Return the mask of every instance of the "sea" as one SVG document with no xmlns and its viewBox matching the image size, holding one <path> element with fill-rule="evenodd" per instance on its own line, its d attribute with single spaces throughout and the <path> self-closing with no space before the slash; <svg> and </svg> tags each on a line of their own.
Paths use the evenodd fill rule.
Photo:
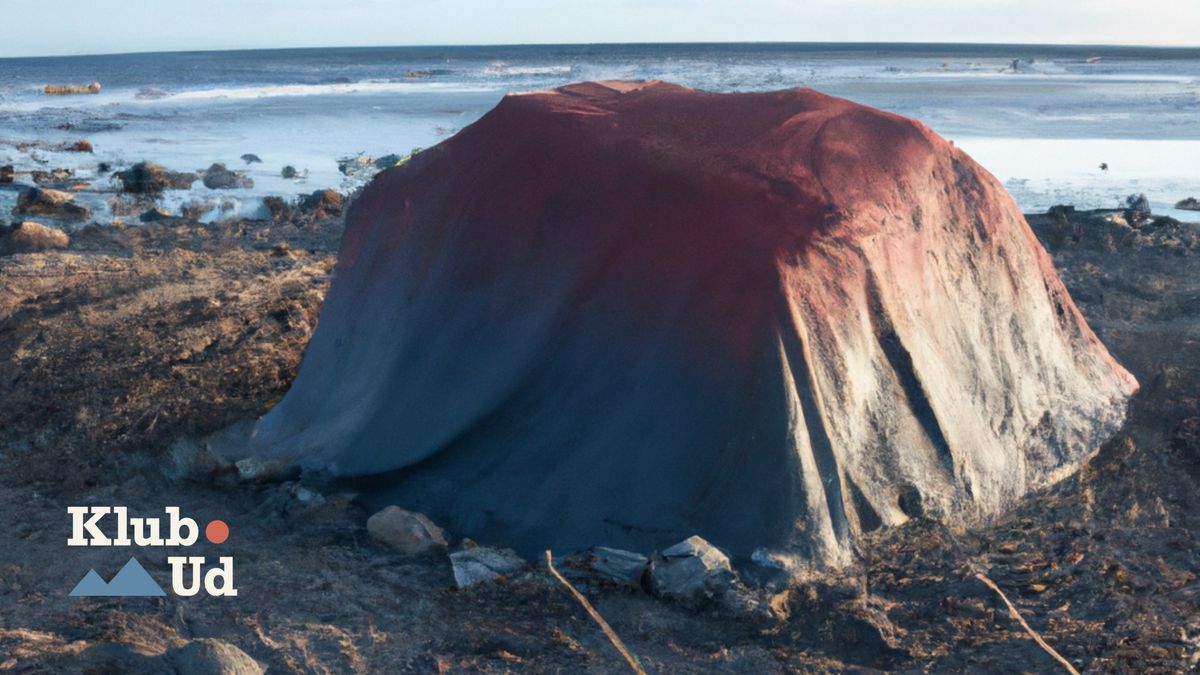
<svg viewBox="0 0 1200 675">
<path fill-rule="evenodd" d="M 506 94 L 598 79 L 660 79 L 718 93 L 808 87 L 915 118 L 952 140 L 1000 179 L 1024 211 L 1037 212 L 1059 203 L 1084 208 L 1117 207 L 1131 194 L 1146 193 L 1155 212 L 1200 221 L 1200 213 L 1174 210 L 1177 200 L 1200 195 L 1200 48 L 938 44 L 754 43 L 750 44 L 676 44 L 393 47 L 190 52 L 0 59 L 0 165 L 13 164 L 19 172 L 70 167 L 83 184 L 80 200 L 112 190 L 111 171 L 147 159 L 177 170 L 197 170 L 216 162 L 244 171 L 256 182 L 251 190 L 221 191 L 241 216 L 261 211 L 260 197 L 270 194 L 296 195 L 327 187 L 353 187 L 354 178 L 339 172 L 339 158 L 401 154 L 435 145 L 481 117 Z M 103 86 L 98 95 L 48 96 L 42 91 L 46 84 L 86 85 L 95 80 Z M 94 145 L 94 155 L 60 152 L 54 146 L 85 138 Z M 190 192 L 167 196 L 178 204 L 213 193 L 198 182 Z M 16 196 L 12 187 L 0 191 L 0 221 Z M 282 178 L 285 165 L 297 168 L 298 178 Z M 249 152 L 263 161 L 249 165 L 240 158 Z"/>
</svg>

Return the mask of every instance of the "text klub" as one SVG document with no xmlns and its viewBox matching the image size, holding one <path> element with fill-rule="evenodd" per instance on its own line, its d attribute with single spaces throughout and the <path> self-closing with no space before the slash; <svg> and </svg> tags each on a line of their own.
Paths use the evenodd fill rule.
<svg viewBox="0 0 1200 675">
<path fill-rule="evenodd" d="M 179 507 L 165 506 L 165 523 L 163 517 L 131 517 L 126 506 L 72 506 L 67 508 L 72 520 L 71 536 L 66 545 L 73 547 L 190 547 L 197 543 L 201 536 L 200 526 L 194 519 L 182 516 Z M 171 571 L 172 592 L 184 597 L 196 596 L 202 590 L 210 596 L 221 597 L 238 596 L 234 585 L 232 556 L 219 556 L 215 566 L 208 565 L 205 556 L 168 556 L 167 561 Z"/>
</svg>

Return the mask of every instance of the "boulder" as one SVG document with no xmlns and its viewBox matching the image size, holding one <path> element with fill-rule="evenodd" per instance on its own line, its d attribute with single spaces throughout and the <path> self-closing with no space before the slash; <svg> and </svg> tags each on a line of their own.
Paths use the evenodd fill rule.
<svg viewBox="0 0 1200 675">
<path fill-rule="evenodd" d="M 1074 472 L 1121 423 L 1136 380 L 1114 360 L 1080 314 L 1019 209 L 997 180 L 962 151 L 917 121 L 809 90 L 719 94 L 654 82 L 581 83 L 549 91 L 507 96 L 480 120 L 401 166 L 381 173 L 354 199 L 322 314 L 290 391 L 260 422 L 242 451 L 347 478 L 374 504 L 405 503 L 460 535 L 505 542 L 527 557 L 594 546 L 650 551 L 698 532 L 733 555 L 748 557 L 760 548 L 787 553 L 812 566 L 846 566 L 871 529 L 900 525 L 918 515 L 958 528 L 978 524 Z"/>
<path fill-rule="evenodd" d="M 592 548 L 588 561 L 590 567 L 598 573 L 617 582 L 637 587 L 641 585 L 643 577 L 651 560 L 648 557 L 639 553 L 600 546 Z"/>
<path fill-rule="evenodd" d="M 1185 210 L 1200 211 L 1200 199 L 1190 197 L 1179 201 L 1175 205 L 1175 209 Z"/>
<path fill-rule="evenodd" d="M 62 151 L 68 152 L 85 153 L 94 153 L 94 148 L 90 141 L 82 139 L 72 143 L 68 143 L 61 146 Z"/>
<path fill-rule="evenodd" d="M 306 215 L 316 220 L 323 220 L 340 216 L 344 207 L 344 199 L 341 194 L 333 190 L 318 190 L 309 195 L 301 197 L 299 204 L 300 210 Z"/>
<path fill-rule="evenodd" d="M 214 163 L 203 174 L 203 184 L 210 189 L 234 189 L 253 188 L 254 181 L 238 172 L 227 169 L 223 163 Z"/>
<path fill-rule="evenodd" d="M 281 170 L 281 177 L 285 179 L 294 179 L 298 177 L 298 172 L 293 166 L 289 165 L 285 165 Z"/>
<path fill-rule="evenodd" d="M 15 176 L 15 168 L 12 164 L 8 165 L 0 166 L 0 184 L 4 184 L 13 183 Z"/>
<path fill-rule="evenodd" d="M 140 222 L 146 223 L 163 221 L 172 218 L 170 212 L 163 208 L 159 207 L 153 207 L 142 212 L 139 217 Z"/>
<path fill-rule="evenodd" d="M 448 544 L 444 531 L 422 514 L 405 510 L 396 506 L 389 506 L 369 517 L 367 524 L 367 530 L 372 537 L 399 552 L 407 555 L 422 554 L 437 550 L 445 549 Z"/>
<path fill-rule="evenodd" d="M 354 177 L 364 173 L 369 173 L 375 171 L 374 160 L 369 156 L 361 154 L 355 156 L 339 158 L 337 161 L 338 168 L 341 173 L 348 177 Z"/>
<path fill-rule="evenodd" d="M 35 188 L 23 191 L 19 196 L 13 212 L 18 215 L 38 215 L 70 222 L 76 222 L 86 220 L 92 215 L 87 208 L 74 203 L 74 196 L 67 192 L 45 188 Z"/>
<path fill-rule="evenodd" d="M 525 570 L 528 564 L 511 549 L 485 546 L 475 546 L 450 553 L 450 558 L 456 583 L 459 588 L 465 588 L 480 583 L 493 581 L 513 575 Z"/>
<path fill-rule="evenodd" d="M 172 651 L 169 655 L 169 660 L 173 666 L 177 675 L 262 675 L 265 671 L 260 664 L 238 647 L 222 640 L 207 638 L 191 640 L 181 648 Z"/>
<path fill-rule="evenodd" d="M 31 178 L 35 184 L 59 183 L 68 180 L 74 176 L 74 171 L 66 168 L 58 168 L 48 171 L 35 170 L 30 172 Z"/>
<path fill-rule="evenodd" d="M 241 159 L 248 165 L 256 163 L 262 163 L 262 159 L 255 154 L 251 153 L 247 153 L 240 156 L 240 160 Z"/>
<path fill-rule="evenodd" d="M 694 536 L 665 549 L 655 556 L 650 569 L 651 590 L 660 597 L 694 603 L 722 596 L 736 579 L 728 557 L 701 537 Z"/>
<path fill-rule="evenodd" d="M 263 198 L 263 205 L 269 214 L 272 221 L 277 223 L 286 221 L 290 219 L 292 215 L 292 210 L 290 205 L 283 198 L 271 195 Z"/>
<path fill-rule="evenodd" d="M 101 86 L 98 81 L 94 81 L 87 85 L 61 85 L 47 84 L 44 89 L 45 94 L 52 95 L 98 94 L 101 90 Z"/>
<path fill-rule="evenodd" d="M 1137 228 L 1151 218 L 1151 206 L 1149 201 L 1145 194 L 1133 194 L 1126 197 L 1124 214 L 1127 222 L 1130 226 Z"/>
<path fill-rule="evenodd" d="M 7 232 L 3 242 L 5 250 L 11 253 L 37 252 L 46 250 L 66 248 L 70 243 L 70 238 L 65 232 L 31 221 L 23 221 Z"/>
<path fill-rule="evenodd" d="M 169 171 L 160 165 L 152 162 L 142 162 L 134 165 L 128 169 L 114 174 L 122 183 L 122 189 L 127 192 L 139 194 L 155 194 L 170 189 L 186 190 L 190 188 L 197 178 L 195 173 Z"/>
</svg>

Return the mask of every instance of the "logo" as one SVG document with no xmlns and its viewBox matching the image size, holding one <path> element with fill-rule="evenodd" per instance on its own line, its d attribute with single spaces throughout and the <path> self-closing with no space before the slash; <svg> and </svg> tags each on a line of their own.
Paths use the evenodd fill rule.
<svg viewBox="0 0 1200 675">
<path fill-rule="evenodd" d="M 182 516 L 179 507 L 165 507 L 166 523 L 161 518 L 130 517 L 127 506 L 73 506 L 66 509 L 72 520 L 72 533 L 66 544 L 72 547 L 187 547 L 195 545 L 200 537 L 198 524 L 194 519 Z M 238 595 L 233 580 L 233 556 L 219 556 L 216 566 L 208 566 L 205 556 L 169 556 L 166 561 L 171 571 L 171 590 L 176 596 L 189 597 L 199 594 L 201 590 L 213 597 L 232 597 Z M 73 597 L 143 597 L 166 596 L 165 592 L 135 557 L 131 557 L 107 583 L 95 569 L 90 569 L 69 594 Z M 213 520 L 205 526 L 204 536 L 210 543 L 220 545 L 229 538 L 229 526 L 221 520 Z"/>
</svg>

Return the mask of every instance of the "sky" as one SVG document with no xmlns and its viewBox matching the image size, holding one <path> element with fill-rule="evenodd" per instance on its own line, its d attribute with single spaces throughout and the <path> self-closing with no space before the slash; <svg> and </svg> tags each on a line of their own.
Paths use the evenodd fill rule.
<svg viewBox="0 0 1200 675">
<path fill-rule="evenodd" d="M 845 0 L 361 0 L 54 0 L 47 2 L 0 0 L 0 16 L 17 19 L 0 44 L 0 57 L 213 49 L 345 46 L 624 42 L 791 41 L 866 41 L 1044 43 L 1200 46 L 1200 0 Z"/>
</svg>

